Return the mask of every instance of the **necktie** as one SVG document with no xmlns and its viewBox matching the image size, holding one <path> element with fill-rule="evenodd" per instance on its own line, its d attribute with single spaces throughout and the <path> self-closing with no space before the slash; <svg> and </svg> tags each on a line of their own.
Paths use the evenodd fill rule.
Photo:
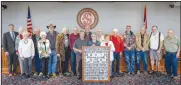
<svg viewBox="0 0 181 85">
<path fill-rule="evenodd" d="M 14 42 L 14 36 L 15 38 L 14 33 L 14 32 L 11 32 L 12 38 Z"/>
</svg>

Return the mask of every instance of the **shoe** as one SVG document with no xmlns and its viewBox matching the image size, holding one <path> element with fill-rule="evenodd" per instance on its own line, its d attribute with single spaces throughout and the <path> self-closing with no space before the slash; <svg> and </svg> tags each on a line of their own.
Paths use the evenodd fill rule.
<svg viewBox="0 0 181 85">
<path fill-rule="evenodd" d="M 34 76 L 37 76 L 39 74 L 36 72 L 35 71 Z"/>
<path fill-rule="evenodd" d="M 53 72 L 52 78 L 56 78 L 56 74 L 54 73 Z"/>
<path fill-rule="evenodd" d="M 44 74 L 41 72 L 40 71 L 39 76 L 42 76 Z"/>
<path fill-rule="evenodd" d="M 23 76 L 26 74 L 24 73 L 20 74 Z"/>
<path fill-rule="evenodd" d="M 30 78 L 30 75 L 26 76 L 29 78 Z"/>
<path fill-rule="evenodd" d="M 76 75 L 72 72 L 69 74 L 72 76 Z"/>
<path fill-rule="evenodd" d="M 135 72 L 131 72 L 132 75 L 135 75 Z"/>
<path fill-rule="evenodd" d="M 64 77 L 63 76 L 60 72 L 60 78 Z"/>
<path fill-rule="evenodd" d="M 114 76 L 110 76 L 110 81 L 112 81 L 113 77 Z"/>
<path fill-rule="evenodd" d="M 10 72 L 9 77 L 13 76 Z"/>
<path fill-rule="evenodd" d="M 137 74 L 140 74 L 140 71 L 137 71 Z"/>
<path fill-rule="evenodd" d="M 128 76 L 129 75 L 132 73 L 128 72 Z"/>
<path fill-rule="evenodd" d="M 155 72 L 152 70 L 148 73 L 153 74 Z"/>
<path fill-rule="evenodd" d="M 144 75 L 148 75 L 147 71 L 144 71 Z"/>
<path fill-rule="evenodd" d="M 13 73 L 13 76 L 16 76 L 16 73 Z"/>
<path fill-rule="evenodd" d="M 48 74 L 44 76 L 44 77 L 49 79 L 50 77 Z"/>
<path fill-rule="evenodd" d="M 70 73 L 66 72 L 63 74 L 66 76 L 70 76 Z"/>
<path fill-rule="evenodd" d="M 171 77 L 175 80 L 179 77 L 176 76 Z"/>
<path fill-rule="evenodd" d="M 81 76 L 78 76 L 77 79 L 80 80 L 81 78 Z"/>
</svg>

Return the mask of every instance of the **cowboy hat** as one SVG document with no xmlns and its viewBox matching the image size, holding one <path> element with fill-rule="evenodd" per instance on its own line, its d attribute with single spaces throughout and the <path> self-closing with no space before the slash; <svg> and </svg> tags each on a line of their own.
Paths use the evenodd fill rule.
<svg viewBox="0 0 181 85">
<path fill-rule="evenodd" d="M 46 27 L 49 29 L 49 27 L 53 27 L 55 30 L 56 26 L 57 25 L 50 24 L 50 25 Z"/>
</svg>

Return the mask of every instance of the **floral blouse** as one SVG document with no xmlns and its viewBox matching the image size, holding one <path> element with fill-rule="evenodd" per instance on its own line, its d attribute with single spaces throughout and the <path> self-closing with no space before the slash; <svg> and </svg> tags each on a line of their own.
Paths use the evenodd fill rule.
<svg viewBox="0 0 181 85">
<path fill-rule="evenodd" d="M 40 40 L 38 42 L 38 46 L 39 58 L 47 57 L 49 56 L 45 56 L 42 54 L 47 53 L 49 55 L 51 53 L 50 44 L 49 40 L 47 38 L 45 44 Z"/>
</svg>

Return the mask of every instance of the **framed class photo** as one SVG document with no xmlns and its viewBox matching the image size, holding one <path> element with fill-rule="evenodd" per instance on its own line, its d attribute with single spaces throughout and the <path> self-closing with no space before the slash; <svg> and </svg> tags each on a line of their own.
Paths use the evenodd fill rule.
<svg viewBox="0 0 181 85">
<path fill-rule="evenodd" d="M 109 82 L 110 80 L 110 49 L 109 47 L 101 46 L 83 46 L 82 51 L 83 49 L 82 56 L 82 81 L 85 82 Z"/>
</svg>

